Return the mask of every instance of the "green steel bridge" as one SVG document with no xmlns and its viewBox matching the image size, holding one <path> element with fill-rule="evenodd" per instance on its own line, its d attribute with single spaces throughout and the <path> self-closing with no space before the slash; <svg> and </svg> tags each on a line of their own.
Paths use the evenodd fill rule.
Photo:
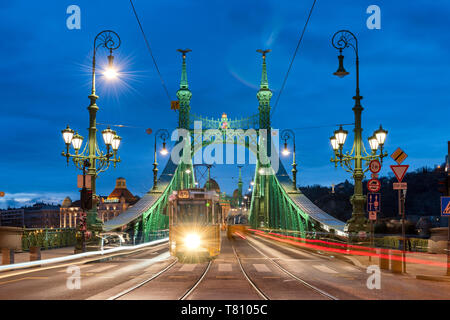
<svg viewBox="0 0 450 320">
<path fill-rule="evenodd" d="M 260 88 L 256 95 L 259 102 L 258 111 L 255 115 L 241 119 L 228 119 L 225 113 L 220 119 L 210 119 L 192 114 L 190 110 L 190 101 L 192 94 L 188 85 L 186 67 L 186 51 L 180 50 L 182 54 L 182 68 L 180 88 L 177 92 L 179 111 L 178 129 L 184 130 L 186 136 L 178 141 L 184 145 L 181 157 L 185 160 L 175 164 L 171 156 L 154 187 L 149 191 L 131 208 L 104 224 L 104 232 L 119 229 L 134 229 L 134 238 L 143 242 L 151 240 L 158 231 L 168 229 L 168 216 L 165 214 L 169 196 L 174 191 L 186 188 L 194 188 L 196 180 L 193 168 L 193 158 L 197 152 L 212 145 L 229 144 L 241 146 L 253 152 L 255 160 L 254 186 L 251 199 L 249 220 L 252 227 L 278 230 L 295 231 L 304 236 L 322 232 L 330 233 L 346 238 L 345 223 L 331 216 L 316 206 L 295 186 L 278 156 L 277 131 L 271 128 L 270 113 L 270 100 L 272 96 L 268 81 L 266 65 L 266 51 L 259 50 L 262 54 L 262 74 Z"/>
</svg>

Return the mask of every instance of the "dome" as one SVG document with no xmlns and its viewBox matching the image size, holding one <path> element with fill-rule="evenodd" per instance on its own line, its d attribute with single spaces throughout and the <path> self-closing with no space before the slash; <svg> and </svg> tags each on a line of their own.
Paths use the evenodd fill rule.
<svg viewBox="0 0 450 320">
<path fill-rule="evenodd" d="M 210 179 L 210 190 L 214 190 L 218 193 L 220 194 L 220 188 L 218 184 L 214 179 Z M 207 188 L 208 181 L 206 181 L 206 184 L 205 182 L 204 188 Z"/>
<path fill-rule="evenodd" d="M 71 206 L 72 204 L 72 199 L 71 201 L 70 197 L 67 196 L 63 201 L 61 207 L 63 208 L 67 208 Z"/>
</svg>

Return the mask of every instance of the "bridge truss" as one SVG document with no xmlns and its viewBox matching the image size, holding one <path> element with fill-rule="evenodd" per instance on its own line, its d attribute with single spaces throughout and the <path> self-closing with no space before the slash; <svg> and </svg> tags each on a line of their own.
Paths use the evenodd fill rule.
<svg viewBox="0 0 450 320">
<path fill-rule="evenodd" d="M 186 51 L 181 51 L 183 59 L 180 88 L 177 92 L 179 111 L 179 129 L 185 129 L 185 138 L 179 138 L 178 143 L 185 144 L 182 153 L 184 161 L 175 164 L 171 156 L 158 180 L 157 187 L 150 190 L 131 208 L 104 224 L 104 230 L 109 231 L 119 229 L 132 231 L 135 241 L 144 242 L 154 239 L 160 230 L 168 229 L 168 216 L 166 212 L 169 196 L 174 191 L 186 188 L 194 188 L 196 180 L 193 165 L 193 159 L 198 151 L 209 146 L 228 144 L 241 146 L 253 152 L 256 162 L 249 221 L 253 228 L 262 228 L 288 232 L 295 231 L 305 237 L 309 237 L 321 232 L 333 233 L 346 238 L 345 223 L 329 215 L 314 204 L 294 186 L 278 155 L 277 132 L 270 127 L 270 99 L 272 94 L 268 86 L 265 51 L 263 55 L 262 75 L 260 89 L 257 94 L 259 102 L 259 113 L 243 119 L 229 119 L 225 113 L 218 119 L 210 119 L 191 114 L 190 109 L 190 100 L 192 96 L 188 86 L 186 70 Z M 272 146 L 270 153 L 265 151 L 266 146 Z M 271 155 L 272 162 L 267 161 Z"/>
</svg>

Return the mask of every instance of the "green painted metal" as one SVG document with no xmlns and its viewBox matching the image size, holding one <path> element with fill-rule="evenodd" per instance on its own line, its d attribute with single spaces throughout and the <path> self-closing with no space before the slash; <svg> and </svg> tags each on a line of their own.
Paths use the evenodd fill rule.
<svg viewBox="0 0 450 320">
<path fill-rule="evenodd" d="M 32 247 L 38 247 L 42 249 L 50 249 L 71 246 L 75 245 L 76 241 L 76 228 L 56 228 L 54 229 L 46 228 L 44 229 L 24 229 L 22 236 L 22 250 L 27 251 Z"/>
<path fill-rule="evenodd" d="M 179 128 L 188 129 L 190 133 L 190 139 L 186 143 L 192 144 L 185 150 L 190 150 L 189 161 L 179 164 L 176 169 L 170 182 L 158 196 L 157 200 L 134 221 L 135 238 L 139 238 L 140 241 L 150 241 L 157 231 L 168 229 L 168 217 L 165 211 L 167 207 L 169 196 L 173 191 L 196 186 L 192 160 L 196 152 L 212 144 L 228 144 L 241 145 L 255 153 L 257 160 L 254 177 L 254 185 L 250 207 L 249 222 L 253 228 L 270 229 L 281 231 L 288 235 L 293 232 L 305 238 L 308 233 L 313 233 L 321 230 L 321 224 L 310 217 L 308 213 L 298 205 L 298 201 L 292 197 L 302 193 L 296 189 L 288 190 L 286 186 L 282 185 L 271 167 L 266 164 L 267 153 L 262 149 L 266 145 L 272 145 L 270 128 L 270 101 L 272 94 L 269 88 L 266 63 L 266 51 L 259 50 L 263 55 L 261 84 L 257 96 L 259 103 L 259 114 L 248 118 L 231 120 L 225 114 L 219 119 L 211 119 L 190 115 L 190 100 L 192 95 L 188 87 L 186 68 L 186 50 L 182 50 L 183 57 L 181 81 L 177 96 L 180 102 L 179 117 Z M 203 121 L 200 129 L 194 127 L 194 121 Z M 269 131 L 266 135 L 262 135 L 260 128 Z M 250 135 L 247 130 L 252 128 L 256 129 Z M 288 187 L 292 189 L 292 182 L 290 182 Z M 262 174 L 261 170 L 265 170 L 266 174 Z M 185 173 L 188 168 L 190 173 Z"/>
<path fill-rule="evenodd" d="M 179 102 L 179 122 L 178 127 L 180 128 L 189 129 L 190 100 L 193 95 L 189 89 L 187 78 L 186 65 L 186 53 L 190 51 L 189 49 L 185 50 L 179 50 L 182 54 L 182 71 L 180 84 L 180 88 L 176 94 L 178 98 Z"/>
<path fill-rule="evenodd" d="M 169 225 L 169 219 L 166 212 L 169 196 L 175 191 L 188 188 L 193 188 L 195 179 L 192 163 L 188 164 L 179 164 L 171 181 L 161 194 L 156 202 L 147 210 L 143 213 L 141 218 L 134 222 L 134 235 L 136 241 L 143 242 L 154 240 L 151 236 L 158 231 L 168 229 Z M 191 170 L 190 174 L 185 173 L 188 168 Z"/>
<path fill-rule="evenodd" d="M 292 200 L 290 196 L 279 182 L 275 174 L 267 175 L 261 175 L 259 172 L 260 164 L 256 166 L 255 180 L 255 187 L 252 196 L 253 200 L 250 207 L 250 215 L 249 220 L 252 228 L 266 228 L 282 230 L 293 230 L 301 232 L 304 236 L 306 232 L 320 231 L 320 228 L 316 225 L 310 223 L 308 214 L 295 204 Z"/>
</svg>

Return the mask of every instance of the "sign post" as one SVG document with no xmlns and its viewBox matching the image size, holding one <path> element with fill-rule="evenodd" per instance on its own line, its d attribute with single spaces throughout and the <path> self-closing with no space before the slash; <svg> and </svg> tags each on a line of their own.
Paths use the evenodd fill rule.
<svg viewBox="0 0 450 320">
<path fill-rule="evenodd" d="M 400 165 L 407 157 L 407 155 L 401 148 L 397 148 L 391 156 L 392 159 L 397 162 L 397 165 L 392 165 L 390 166 L 398 181 L 398 183 L 393 183 L 393 189 L 398 191 L 399 210 L 399 214 L 402 218 L 402 259 L 403 273 L 406 273 L 406 241 L 405 218 L 405 203 L 407 184 L 402 182 L 403 179 L 410 165 Z"/>
<path fill-rule="evenodd" d="M 447 189 L 445 193 L 447 195 L 443 197 L 441 197 L 441 215 L 443 216 L 447 216 L 448 218 L 448 228 L 447 251 L 447 276 L 450 276 L 450 141 L 448 141 L 448 151 L 446 167 L 447 177 L 446 176 L 447 182 Z"/>
<path fill-rule="evenodd" d="M 378 178 L 378 174 L 381 169 L 381 165 L 380 161 L 376 160 L 372 160 L 369 164 L 369 169 L 371 172 L 371 178 L 368 182 L 368 190 L 372 193 L 368 193 L 367 204 L 367 211 L 369 212 L 370 230 L 371 237 L 370 240 L 370 245 L 373 250 L 374 247 L 374 223 L 377 219 L 377 212 L 380 212 L 381 200 L 381 195 L 377 192 L 381 189 L 381 184 Z M 369 261 L 371 261 L 371 255 L 369 255 Z"/>
<path fill-rule="evenodd" d="M 92 207 L 92 190 L 88 190 L 91 188 L 91 177 L 92 176 L 88 175 L 88 179 L 86 179 L 86 168 L 90 166 L 89 160 L 85 160 L 83 164 L 83 174 L 78 176 L 78 187 L 81 188 L 80 193 L 81 206 L 82 212 L 81 217 L 78 228 L 81 234 L 81 251 L 86 253 L 86 242 L 87 214 L 87 210 L 90 210 Z"/>
</svg>

